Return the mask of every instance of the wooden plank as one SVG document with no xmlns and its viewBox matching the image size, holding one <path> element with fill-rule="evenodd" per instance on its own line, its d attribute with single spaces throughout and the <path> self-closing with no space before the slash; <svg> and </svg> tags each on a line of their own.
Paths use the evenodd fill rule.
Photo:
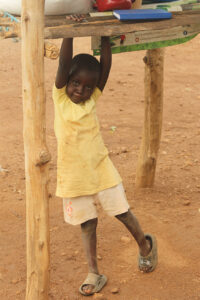
<svg viewBox="0 0 200 300">
<path fill-rule="evenodd" d="M 200 11 L 190 12 L 174 13 L 172 19 L 168 20 L 157 21 L 145 22 L 122 22 L 112 17 L 105 19 L 98 20 L 94 19 L 87 22 L 81 23 L 68 23 L 64 25 L 49 27 L 45 27 L 45 39 L 53 39 L 65 37 L 101 36 L 104 35 L 109 36 L 123 34 L 127 33 L 132 32 L 146 31 L 151 32 L 155 30 L 171 30 L 178 27 L 182 26 L 182 27 L 186 26 L 190 27 L 200 23 Z"/>
<path fill-rule="evenodd" d="M 22 50 L 21 55 L 22 59 L 23 105 L 23 129 L 24 141 L 25 163 L 26 187 L 26 224 L 27 246 L 27 275 L 26 300 L 47 300 L 49 289 L 49 239 L 48 192 L 48 163 L 50 159 L 50 155 L 47 149 L 45 131 L 45 102 L 44 75 L 44 0 L 22 0 Z"/>
<path fill-rule="evenodd" d="M 87 22 L 79 23 L 67 20 L 65 16 L 53 16 L 45 18 L 45 39 L 54 39 L 66 37 L 74 37 L 97 36 L 107 35 L 108 36 L 118 35 L 133 32 L 139 34 L 145 32 L 145 35 L 149 35 L 149 41 L 151 41 L 155 31 L 157 32 L 158 36 L 162 36 L 164 40 L 166 40 L 165 36 L 167 33 L 167 38 L 172 39 L 175 34 L 176 29 L 179 33 L 182 29 L 184 31 L 188 29 L 190 32 L 196 33 L 200 32 L 199 30 L 200 18 L 200 11 L 186 11 L 182 12 L 177 12 L 173 13 L 173 18 L 169 20 L 156 21 L 146 22 L 121 22 L 113 17 L 97 18 L 87 17 Z M 0 38 L 20 37 L 20 23 L 19 25 L 15 23 L 8 32 L 0 31 Z M 0 18 L 0 27 L 1 25 L 1 20 L 4 18 Z M 148 39 L 145 41 L 148 42 Z"/>
<path fill-rule="evenodd" d="M 174 28 L 161 30 L 147 31 L 142 31 L 133 33 L 133 43 L 129 43 L 131 44 L 146 43 L 160 41 L 164 41 L 171 40 L 179 38 L 182 38 L 196 34 L 200 32 L 200 24 L 195 24 L 192 26 L 179 26 Z"/>
<path fill-rule="evenodd" d="M 111 21 L 117 21 L 115 17 L 111 16 L 99 17 L 90 17 L 88 14 L 85 19 L 87 21 L 80 23 L 78 23 L 74 21 L 66 19 L 66 16 L 46 16 L 45 19 L 45 27 L 52 27 L 64 25 L 70 25 L 74 26 L 84 24 L 87 22 L 87 24 L 90 23 L 94 23 L 98 22 L 100 23 L 106 21 L 104 20 Z"/>
<path fill-rule="evenodd" d="M 167 41 L 184 38 L 187 37 L 197 34 L 200 32 L 200 24 L 196 24 L 192 26 L 179 26 L 175 28 L 161 30 L 143 31 L 138 31 L 131 33 L 126 34 L 126 46 L 133 45 L 138 45 L 146 43 L 158 42 L 163 41 Z M 100 45 L 100 37 L 94 37 L 92 40 L 92 49 L 94 50 L 99 49 Z M 115 41 L 115 46 L 113 47 L 117 47 L 120 46 L 120 38 L 119 41 Z"/>
</svg>

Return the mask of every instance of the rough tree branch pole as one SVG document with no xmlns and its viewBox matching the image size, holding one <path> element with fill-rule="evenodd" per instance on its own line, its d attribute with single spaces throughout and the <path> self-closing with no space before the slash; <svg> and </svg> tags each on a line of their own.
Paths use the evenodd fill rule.
<svg viewBox="0 0 200 300">
<path fill-rule="evenodd" d="M 44 30 L 44 0 L 22 0 L 22 68 L 23 90 L 24 136 L 25 165 L 26 185 L 26 221 L 27 243 L 27 277 L 26 300 L 44 300 L 48 299 L 49 278 L 49 228 L 48 205 L 48 193 L 47 189 L 48 179 L 48 163 L 50 156 L 46 146 L 45 135 L 45 101 L 44 78 L 44 40 L 43 36 Z"/>
<path fill-rule="evenodd" d="M 144 59 L 145 65 L 145 76 L 144 80 L 145 98 L 145 109 L 144 124 L 142 141 L 140 149 L 139 158 L 137 163 L 136 178 L 136 187 L 143 188 L 148 187 L 152 187 L 154 183 L 156 167 L 157 159 L 160 143 L 162 124 L 163 102 L 163 90 L 164 68 L 164 48 L 159 49 L 147 50 L 146 55 Z M 138 0 L 133 4 L 133 8 L 137 9 L 141 7 L 142 3 L 142 0 Z"/>
<path fill-rule="evenodd" d="M 164 48 L 148 50 L 144 59 L 145 65 L 145 77 L 144 81 L 145 89 L 145 109 L 144 124 L 143 135 L 137 167 L 136 178 L 136 187 L 152 187 L 154 182 L 156 167 L 157 158 L 159 149 L 162 127 L 163 103 L 163 90 L 164 68 Z"/>
</svg>

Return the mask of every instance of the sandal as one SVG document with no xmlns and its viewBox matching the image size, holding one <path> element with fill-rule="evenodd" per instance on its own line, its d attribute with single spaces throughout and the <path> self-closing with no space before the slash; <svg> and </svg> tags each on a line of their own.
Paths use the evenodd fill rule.
<svg viewBox="0 0 200 300">
<path fill-rule="evenodd" d="M 81 286 L 80 285 L 79 291 L 82 295 L 87 296 L 93 295 L 94 293 L 98 293 L 104 286 L 107 282 L 107 277 L 105 275 L 101 275 L 92 273 L 88 273 L 88 275 L 87 277 Z M 94 287 L 91 293 L 88 293 L 90 294 L 84 292 L 83 287 L 87 285 L 93 285 Z"/>
<path fill-rule="evenodd" d="M 156 267 L 158 259 L 157 248 L 157 244 L 156 239 L 153 235 L 149 234 L 145 234 L 145 238 L 150 241 L 151 246 L 151 250 L 149 254 L 147 256 L 143 256 L 140 254 L 139 253 L 138 260 L 138 266 L 140 271 L 145 273 L 152 272 Z"/>
</svg>

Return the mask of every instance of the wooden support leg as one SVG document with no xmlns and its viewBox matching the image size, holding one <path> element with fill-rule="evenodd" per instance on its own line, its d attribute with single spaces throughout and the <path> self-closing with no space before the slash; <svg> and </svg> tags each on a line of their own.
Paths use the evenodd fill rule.
<svg viewBox="0 0 200 300">
<path fill-rule="evenodd" d="M 45 100 L 44 75 L 44 0 L 22 0 L 22 68 L 23 90 L 23 106 L 24 120 L 23 125 L 24 141 L 25 163 L 26 187 L 26 223 L 27 245 L 27 277 L 26 300 L 48 300 L 49 276 L 49 229 L 48 206 L 48 192 L 47 188 L 48 180 L 48 163 L 50 156 L 46 146 L 45 133 Z"/>
<path fill-rule="evenodd" d="M 154 183 L 156 165 L 158 153 L 160 142 L 162 125 L 163 103 L 163 90 L 164 68 L 164 48 L 148 50 L 144 59 L 145 65 L 145 82 L 144 80 L 145 88 L 145 113 L 143 135 L 140 151 L 137 167 L 136 176 L 136 187 L 152 187 Z"/>
</svg>

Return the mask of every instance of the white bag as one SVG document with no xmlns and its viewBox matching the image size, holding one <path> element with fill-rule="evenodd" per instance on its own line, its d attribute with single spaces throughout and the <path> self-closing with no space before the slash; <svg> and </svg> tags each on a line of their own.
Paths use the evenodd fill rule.
<svg viewBox="0 0 200 300">
<path fill-rule="evenodd" d="M 92 10 L 92 6 L 93 0 L 46 0 L 45 3 L 45 15 L 55 15 L 83 13 L 87 13 Z M 11 14 L 21 15 L 21 0 L 0 0 L 0 11 L 8 12 Z"/>
</svg>

